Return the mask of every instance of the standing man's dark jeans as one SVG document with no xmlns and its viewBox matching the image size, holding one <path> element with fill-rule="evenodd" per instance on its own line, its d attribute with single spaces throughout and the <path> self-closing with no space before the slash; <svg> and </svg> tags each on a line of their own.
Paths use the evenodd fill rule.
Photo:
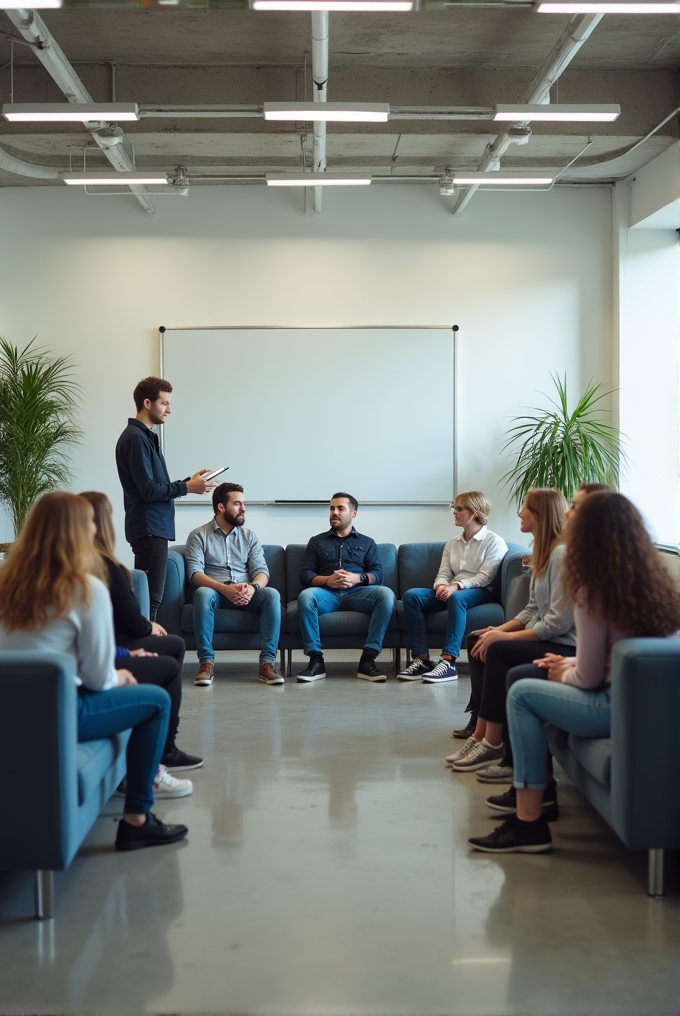
<svg viewBox="0 0 680 1016">
<path fill-rule="evenodd" d="M 164 688 L 170 697 L 170 709 L 166 740 L 163 755 L 167 754 L 174 749 L 179 725 L 179 715 L 182 697 L 181 670 L 177 660 L 169 656 L 162 656 L 156 657 L 118 657 L 115 662 L 116 669 L 125 669 L 130 671 L 137 680 L 140 685 L 154 685 Z"/>
<path fill-rule="evenodd" d="M 134 567 L 145 572 L 148 579 L 150 599 L 150 620 L 155 620 L 163 595 L 166 577 L 168 550 L 168 540 L 160 537 L 146 536 L 133 541 L 131 545 L 134 555 Z"/>
<path fill-rule="evenodd" d="M 471 684 L 471 694 L 469 706 L 476 715 L 490 722 L 504 724 L 503 740 L 506 747 L 506 756 L 503 763 L 512 764 L 511 749 L 507 730 L 505 704 L 507 695 L 506 680 L 509 671 L 514 667 L 531 663 L 549 653 L 572 657 L 576 654 L 576 647 L 554 642 L 549 642 L 514 640 L 500 640 L 489 645 L 485 663 L 473 657 L 471 651 L 479 637 L 470 635 L 467 642 Z"/>
</svg>

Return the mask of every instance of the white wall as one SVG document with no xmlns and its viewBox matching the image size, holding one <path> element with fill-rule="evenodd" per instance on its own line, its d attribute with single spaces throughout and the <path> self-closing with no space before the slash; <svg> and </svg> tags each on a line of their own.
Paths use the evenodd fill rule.
<svg viewBox="0 0 680 1016">
<path fill-rule="evenodd" d="M 146 216 L 132 198 L 91 198 L 68 189 L 0 189 L 0 333 L 20 345 L 35 336 L 58 352 L 72 354 L 87 393 L 81 418 L 87 437 L 75 460 L 73 489 L 104 489 L 115 503 L 117 531 L 122 534 L 121 496 L 114 465 L 114 444 L 133 408 L 130 392 L 141 377 L 159 371 L 157 326 L 246 325 L 460 325 L 459 489 L 483 488 L 495 502 L 491 525 L 509 539 L 519 538 L 514 511 L 498 482 L 509 463 L 498 456 L 509 417 L 545 400 L 537 392 L 551 392 L 550 371 L 566 372 L 573 397 L 591 379 L 612 383 L 611 261 L 611 207 L 609 190 L 560 188 L 546 194 L 477 194 L 461 220 L 451 217 L 434 188 L 389 185 L 327 194 L 321 219 L 302 215 L 302 195 L 251 187 L 194 189 L 187 198 L 159 198 L 157 216 Z M 294 468 L 314 468 L 304 456 L 306 428 L 325 427 L 333 440 L 380 461 L 379 450 L 362 445 L 362 413 L 429 413 L 436 428 L 437 375 L 426 390 L 386 391 L 362 375 L 358 363 L 332 400 L 311 391 L 307 403 L 290 405 L 283 390 L 259 392 L 255 362 L 250 378 L 212 377 L 206 364 L 206 396 L 225 402 L 225 441 L 248 441 L 248 418 L 263 397 L 280 405 L 281 428 L 271 436 Z M 446 510 L 365 508 L 359 526 L 379 540 L 397 542 L 448 538 L 453 528 Z M 265 542 L 301 542 L 326 526 L 326 512 L 253 507 L 248 522 Z M 177 540 L 206 518 L 200 507 L 177 508 Z M 418 476 L 413 476 L 413 498 L 418 498 Z M 196 468 L 205 464 L 197 448 Z"/>
</svg>

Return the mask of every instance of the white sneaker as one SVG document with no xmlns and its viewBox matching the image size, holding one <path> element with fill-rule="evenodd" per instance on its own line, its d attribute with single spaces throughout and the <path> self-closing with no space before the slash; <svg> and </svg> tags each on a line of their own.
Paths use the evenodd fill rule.
<svg viewBox="0 0 680 1016">
<path fill-rule="evenodd" d="M 175 777 L 167 770 L 165 766 L 160 765 L 153 786 L 154 797 L 157 799 L 176 798 L 192 795 L 193 785 L 191 780 L 187 779 L 179 779 Z"/>
<path fill-rule="evenodd" d="M 461 748 L 456 752 L 451 755 L 447 756 L 445 760 L 447 765 L 452 765 L 456 762 L 465 757 L 476 745 L 478 743 L 473 736 L 469 736 Z"/>
</svg>

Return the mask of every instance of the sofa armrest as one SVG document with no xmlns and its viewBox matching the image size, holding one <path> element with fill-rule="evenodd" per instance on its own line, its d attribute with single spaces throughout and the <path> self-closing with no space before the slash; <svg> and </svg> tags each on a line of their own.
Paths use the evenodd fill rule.
<svg viewBox="0 0 680 1016">
<path fill-rule="evenodd" d="M 642 638 L 622 640 L 615 644 L 612 655 L 611 787 L 612 826 L 627 847 L 643 849 L 680 849 L 680 805 L 675 768 L 680 721 L 680 639 Z"/>
<path fill-rule="evenodd" d="M 169 549 L 166 573 L 166 581 L 162 600 L 155 620 L 165 628 L 168 633 L 181 636 L 181 618 L 186 598 L 185 591 L 186 571 L 185 560 L 183 554 L 173 549 Z"/>
<path fill-rule="evenodd" d="M 0 652 L 0 742 L 6 757 L 12 759 L 12 777 L 6 781 L 3 796 L 5 816 L 13 816 L 11 836 L 7 828 L 0 840 L 0 870 L 59 870 L 68 866 L 80 843 L 78 835 L 77 756 L 77 711 L 74 660 L 60 653 Z"/>
</svg>

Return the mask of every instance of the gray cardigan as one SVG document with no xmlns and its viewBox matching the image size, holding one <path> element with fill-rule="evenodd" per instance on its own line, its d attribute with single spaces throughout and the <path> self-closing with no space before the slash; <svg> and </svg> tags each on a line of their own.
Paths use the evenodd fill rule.
<svg viewBox="0 0 680 1016">
<path fill-rule="evenodd" d="M 564 544 L 558 544 L 552 551 L 547 565 L 540 575 L 531 577 L 529 600 L 526 607 L 516 618 L 527 629 L 532 629 L 540 641 L 550 641 L 572 646 L 576 644 L 576 633 L 572 603 L 562 601 L 561 575 L 565 551 Z"/>
</svg>

